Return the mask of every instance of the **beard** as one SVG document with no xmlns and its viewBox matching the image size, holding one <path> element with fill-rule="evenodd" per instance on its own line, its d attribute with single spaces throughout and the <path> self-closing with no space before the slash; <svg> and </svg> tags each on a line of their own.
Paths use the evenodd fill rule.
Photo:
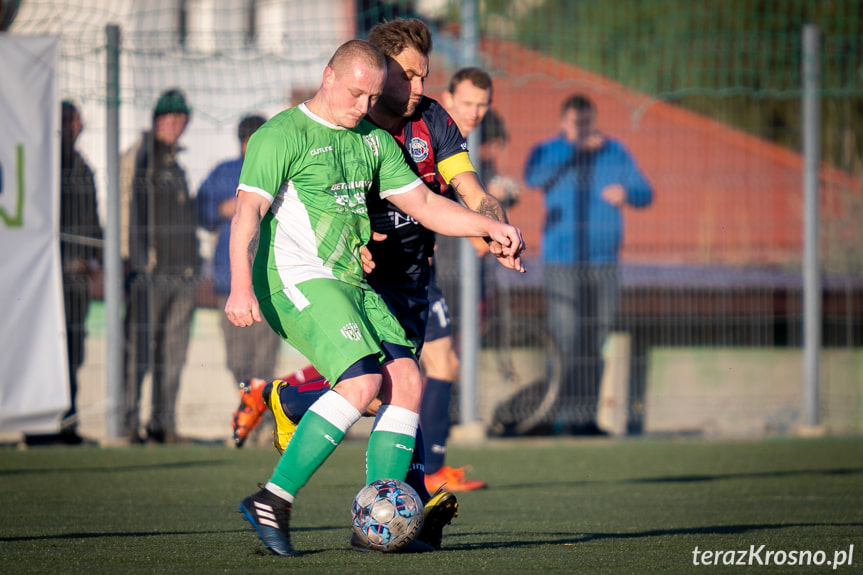
<svg viewBox="0 0 863 575">
<path fill-rule="evenodd" d="M 382 95 L 379 101 L 393 116 L 402 117 L 411 117 L 417 109 L 418 103 L 410 100 L 410 95 L 404 100 L 400 100 L 395 98 Z"/>
</svg>

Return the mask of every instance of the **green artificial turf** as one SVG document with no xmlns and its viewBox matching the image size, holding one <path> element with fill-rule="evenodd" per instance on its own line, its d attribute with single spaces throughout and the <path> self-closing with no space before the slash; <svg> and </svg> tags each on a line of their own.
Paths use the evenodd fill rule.
<svg viewBox="0 0 863 575">
<path fill-rule="evenodd" d="M 238 502 L 268 478 L 277 456 L 272 449 L 235 449 L 219 446 L 151 447 L 104 449 L 90 447 L 1 449 L 0 458 L 0 570 L 4 573 L 174 573 L 271 573 L 288 571 L 334 573 L 687 573 L 704 571 L 720 573 L 811 573 L 833 571 L 833 558 L 847 558 L 835 571 L 863 573 L 863 438 L 783 439 L 748 442 L 649 439 L 607 440 L 534 439 L 495 441 L 476 449 L 450 448 L 450 465 L 472 464 L 471 476 L 488 481 L 490 489 L 459 494 L 460 514 L 445 531 L 442 550 L 422 555 L 356 553 L 348 550 L 350 503 L 364 480 L 364 443 L 350 440 L 337 450 L 300 494 L 294 508 L 292 540 L 301 557 L 282 558 L 269 555 L 237 510 Z M 719 564 L 705 567 L 692 565 L 694 548 L 721 552 Z M 785 553 L 785 565 L 759 565 L 768 551 Z M 823 560 L 823 565 L 789 566 L 792 550 L 799 559 Z M 744 551 L 747 565 L 723 565 L 723 561 L 739 561 Z"/>
</svg>

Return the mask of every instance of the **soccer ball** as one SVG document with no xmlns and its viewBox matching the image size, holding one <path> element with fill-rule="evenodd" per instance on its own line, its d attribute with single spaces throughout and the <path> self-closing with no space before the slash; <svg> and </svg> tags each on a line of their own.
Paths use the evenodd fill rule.
<svg viewBox="0 0 863 575">
<path fill-rule="evenodd" d="M 391 479 L 381 479 L 368 484 L 359 491 L 354 500 L 352 507 L 352 523 L 355 534 L 372 549 L 383 552 L 395 552 L 410 544 L 420 532 L 424 518 L 424 509 L 420 498 L 414 489 L 402 481 Z"/>
</svg>

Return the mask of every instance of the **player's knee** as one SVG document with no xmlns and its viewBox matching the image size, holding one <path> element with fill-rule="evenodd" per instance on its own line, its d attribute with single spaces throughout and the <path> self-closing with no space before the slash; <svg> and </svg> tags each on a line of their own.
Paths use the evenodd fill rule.
<svg viewBox="0 0 863 575">
<path fill-rule="evenodd" d="M 422 394 L 422 378 L 416 362 L 412 359 L 403 358 L 384 364 L 384 379 L 381 394 L 382 403 L 401 406 L 415 411 L 418 410 Z"/>
<path fill-rule="evenodd" d="M 352 404 L 360 413 L 365 413 L 370 405 L 378 395 L 381 389 L 381 376 L 368 374 L 348 379 L 342 379 L 333 389 Z"/>
<path fill-rule="evenodd" d="M 355 406 L 359 411 L 363 412 L 379 393 L 381 389 L 382 376 L 377 358 L 373 356 L 366 356 L 353 364 L 340 375 L 335 386 L 338 392 Z"/>
</svg>

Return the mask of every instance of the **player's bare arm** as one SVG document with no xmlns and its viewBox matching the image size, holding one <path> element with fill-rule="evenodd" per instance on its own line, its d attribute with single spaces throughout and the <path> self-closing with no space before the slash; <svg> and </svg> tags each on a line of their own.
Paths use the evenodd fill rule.
<svg viewBox="0 0 863 575">
<path fill-rule="evenodd" d="M 508 259 L 511 268 L 523 272 L 524 270 L 519 257 L 525 246 L 520 230 L 513 226 L 490 218 L 467 209 L 460 204 L 432 192 L 423 184 L 405 193 L 389 196 L 388 200 L 428 229 L 437 233 L 450 236 L 477 237 L 489 237 L 501 245 L 503 257 Z"/>
<path fill-rule="evenodd" d="M 271 204 L 265 198 L 257 194 L 240 190 L 238 194 L 237 204 L 231 226 L 229 249 L 231 274 L 231 290 L 226 303 L 225 312 L 230 322 L 239 327 L 246 327 L 263 320 L 252 286 L 252 266 L 256 252 L 261 220 Z"/>
<path fill-rule="evenodd" d="M 508 223 L 505 211 L 498 200 L 486 191 L 476 172 L 466 171 L 453 177 L 450 184 L 456 195 L 469 209 L 499 222 Z"/>
<path fill-rule="evenodd" d="M 493 196 L 486 191 L 476 172 L 468 171 L 456 175 L 450 180 L 450 185 L 459 199 L 470 209 L 475 212 L 497 221 L 508 223 L 508 219 L 505 212 L 498 199 Z M 499 262 L 505 267 L 523 272 L 524 269 L 517 254 L 513 256 L 506 254 L 500 245 L 491 238 L 487 237 L 485 239 L 488 245 L 488 251 L 498 258 Z"/>
</svg>

